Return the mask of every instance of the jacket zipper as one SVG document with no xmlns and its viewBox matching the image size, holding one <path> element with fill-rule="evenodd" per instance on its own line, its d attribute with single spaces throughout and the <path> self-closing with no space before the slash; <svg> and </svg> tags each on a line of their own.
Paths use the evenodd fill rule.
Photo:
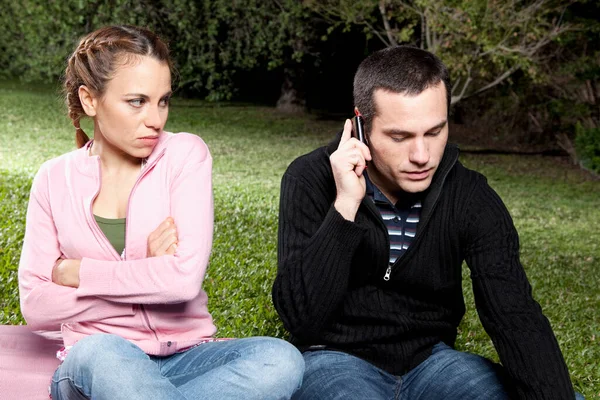
<svg viewBox="0 0 600 400">
<path fill-rule="evenodd" d="M 413 242 L 406 251 L 394 264 L 395 267 L 401 259 L 406 259 L 408 255 L 412 253 L 413 250 L 416 246 L 422 239 L 423 234 L 422 233 L 424 229 L 428 224 L 432 214 L 435 209 L 441 195 L 442 187 L 440 189 L 433 199 L 433 204 L 432 202 L 427 214 L 424 218 L 419 221 L 419 225 L 417 229 L 416 235 Z M 454 159 L 449 161 L 445 169 L 439 171 L 441 174 L 438 180 L 439 186 L 443 187 L 447 176 L 454 167 L 458 159 L 458 154 Z M 424 205 L 426 198 L 423 198 L 422 205 Z M 423 211 L 423 207 L 421 210 Z"/>
<path fill-rule="evenodd" d="M 383 279 L 385 280 L 383 281 L 388 281 L 390 280 L 391 272 L 391 267 L 392 266 L 388 265 Z"/>
<path fill-rule="evenodd" d="M 130 201 L 133 193 L 139 182 L 146 174 L 157 162 L 161 158 L 165 151 L 164 148 L 162 151 L 151 164 L 146 165 L 144 169 L 136 181 L 129 195 L 127 208 L 125 232 L 125 247 L 121 256 L 116 251 L 112 246 L 103 231 L 101 230 L 96 221 L 93 214 L 93 204 L 99 193 L 102 179 L 100 160 L 98 158 L 98 172 L 100 185 L 90 204 L 90 214 L 92 218 L 92 225 L 96 231 L 96 233 L 103 237 L 106 244 L 109 244 L 110 251 L 116 256 L 116 259 L 126 261 L 126 256 L 128 231 L 130 208 Z M 139 304 L 140 310 L 146 323 L 147 327 L 153 334 L 156 340 L 159 341 L 158 336 L 155 330 L 152 326 L 147 312 L 142 304 Z"/>
<path fill-rule="evenodd" d="M 391 276 L 392 269 L 389 263 L 390 249 L 390 243 L 389 236 L 387 233 L 387 228 L 381 217 L 381 216 L 375 207 L 374 203 L 370 201 L 365 197 L 364 201 L 367 208 L 383 228 L 385 233 L 387 254 L 387 258 L 386 259 L 388 264 L 383 278 L 384 281 L 389 281 Z"/>
<path fill-rule="evenodd" d="M 148 172 L 158 161 L 164 154 L 165 150 L 163 149 L 159 155 L 153 160 L 151 164 L 145 165 L 141 173 L 138 177 L 131 190 L 128 198 L 126 219 L 125 224 L 125 246 L 122 259 L 125 260 L 127 253 L 127 238 L 129 237 L 128 232 L 129 222 L 130 206 L 131 198 L 140 181 Z"/>
<path fill-rule="evenodd" d="M 152 332 L 156 340 L 159 341 L 158 336 L 156 331 L 152 326 L 147 312 L 145 309 L 144 305 L 140 304 L 140 306 L 139 304 L 140 310 L 145 321 L 148 329 Z"/>
<path fill-rule="evenodd" d="M 104 239 L 105 246 L 107 243 L 109 250 L 115 257 L 116 255 L 116 260 L 121 260 L 121 256 L 119 255 L 111 244 L 107 237 L 104 233 L 100 228 L 94 216 L 93 211 L 93 204 L 95 200 L 99 194 L 101 187 L 102 175 L 100 161 L 98 158 L 98 169 L 99 181 L 100 183 L 98 189 L 92 199 L 89 206 L 89 210 L 91 218 L 91 224 L 97 235 Z"/>
<path fill-rule="evenodd" d="M 438 193 L 433 202 L 429 213 L 423 220 L 419 222 L 420 226 L 417 230 L 417 234 L 413 242 L 403 255 L 399 258 L 391 265 L 388 264 L 383 279 L 386 283 L 391 278 L 392 268 L 400 264 L 400 261 L 406 259 L 407 257 L 419 242 L 422 236 L 421 233 L 429 221 L 431 215 L 440 197 L 441 193 Z M 387 228 L 375 206 L 372 202 L 370 203 L 365 200 L 367 207 L 383 227 L 386 234 L 386 246 L 388 253 L 388 259 L 389 261 L 390 247 L 389 235 L 387 233 Z M 447 175 L 455 164 L 457 160 L 453 160 L 450 164 L 442 173 L 440 186 L 444 184 Z"/>
<path fill-rule="evenodd" d="M 161 153 L 155 158 L 152 163 L 144 166 L 142 172 L 139 176 L 131 190 L 128 199 L 126 219 L 125 234 L 125 246 L 122 257 L 122 260 L 126 260 L 127 254 L 127 243 L 129 222 L 130 208 L 131 198 L 140 181 L 157 162 L 161 158 L 165 151 L 164 148 Z M 157 333 L 155 329 L 153 328 L 149 318 L 148 312 L 146 310 L 143 304 L 139 304 L 140 310 L 146 323 L 148 328 L 153 334 L 156 340 L 159 341 Z"/>
</svg>

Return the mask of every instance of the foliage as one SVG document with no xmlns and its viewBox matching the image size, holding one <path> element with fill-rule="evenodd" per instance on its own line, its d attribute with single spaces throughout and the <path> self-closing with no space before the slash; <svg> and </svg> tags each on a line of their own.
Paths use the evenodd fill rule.
<svg viewBox="0 0 600 400">
<path fill-rule="evenodd" d="M 592 128 L 584 128 L 581 124 L 577 124 L 576 129 L 575 148 L 579 160 L 583 167 L 597 174 L 600 174 L 600 127 Z"/>
<path fill-rule="evenodd" d="M 234 79 L 237 72 L 257 68 L 273 69 L 286 63 L 300 62 L 307 54 L 302 42 L 312 32 L 303 19 L 303 11 L 296 0 L 157 0 L 97 0 L 91 1 L 69 0 L 61 1 L 29 0 L 22 2 L 0 1 L 0 34 L 4 42 L 0 46 L 0 77 L 21 77 L 28 81 L 55 82 L 65 68 L 65 61 L 81 36 L 101 26 L 111 24 L 131 24 L 149 27 L 159 33 L 170 45 L 180 77 L 180 83 L 183 88 L 215 100 L 228 99 L 235 92 Z"/>
<path fill-rule="evenodd" d="M 171 46 L 180 66 L 181 85 L 185 88 L 207 93 L 210 100 L 229 99 L 235 91 L 234 76 L 238 70 L 250 70 L 260 67 L 267 69 L 279 67 L 286 62 L 299 62 L 306 56 L 304 47 L 296 44 L 310 35 L 310 30 L 302 21 L 301 11 L 295 0 L 236 0 L 210 0 L 198 1 L 172 0 L 172 4 L 162 4 L 160 8 L 161 17 L 158 31 L 170 38 Z"/>
<path fill-rule="evenodd" d="M 377 38 L 386 46 L 401 44 L 412 44 L 438 55 L 448 66 L 452 74 L 454 85 L 452 95 L 453 104 L 464 98 L 483 92 L 503 82 L 518 70 L 535 80 L 541 80 L 541 50 L 565 32 L 575 28 L 572 24 L 562 22 L 562 15 L 572 0 L 505 1 L 501 0 L 405 0 L 306 0 L 305 5 L 330 21 L 332 29 L 338 26 L 362 25 L 366 34 Z"/>
<path fill-rule="evenodd" d="M 341 124 L 279 114 L 271 108 L 238 106 L 234 104 L 210 103 L 175 98 L 167 128 L 172 131 L 187 131 L 199 134 L 209 145 L 214 161 L 215 230 L 213 250 L 204 286 L 220 337 L 241 337 L 251 335 L 269 335 L 285 337 L 285 332 L 272 306 L 270 288 L 276 272 L 276 251 L 279 183 L 285 168 L 296 157 L 328 141 Z M 462 160 L 466 165 L 484 173 L 506 203 L 520 232 L 522 260 L 537 299 L 551 322 L 569 368 L 576 389 L 590 399 L 600 393 L 600 372 L 596 361 L 600 358 L 598 315 L 600 299 L 597 283 L 600 279 L 600 246 L 596 238 L 600 227 L 600 210 L 597 205 L 600 194 L 600 183 L 558 158 L 501 156 L 463 155 Z M 22 323 L 18 300 L 16 273 L 29 186 L 34 173 L 42 162 L 74 148 L 73 130 L 66 116 L 58 111 L 61 107 L 54 91 L 42 87 L 0 82 L 0 260 L 0 323 Z M 497 359 L 496 353 L 477 316 L 467 269 L 463 284 L 468 312 L 459 328 L 457 348 Z"/>
<path fill-rule="evenodd" d="M 544 119 L 555 133 L 561 146 L 571 157 L 574 163 L 585 165 L 581 157 L 584 153 L 588 158 L 586 162 L 590 162 L 591 153 L 589 149 L 592 137 L 600 127 L 600 3 L 592 1 L 583 1 L 570 9 L 567 17 L 583 28 L 566 34 L 554 45 L 555 51 L 551 55 L 551 61 L 547 67 L 547 74 L 550 78 L 548 84 L 540 88 L 539 93 L 544 94 L 543 98 L 548 105 L 548 117 Z M 585 138 L 577 139 L 578 134 L 583 134 Z M 581 146 L 589 148 L 583 151 Z M 588 144 L 582 145 L 583 141 Z"/>
<path fill-rule="evenodd" d="M 600 3 L 589 0 L 514 0 L 510 1 L 466 0 L 328 0 L 322 1 L 306 0 L 305 5 L 329 22 L 331 31 L 339 27 L 362 26 L 366 34 L 386 46 L 409 43 L 436 53 L 448 66 L 453 78 L 452 104 L 457 104 L 455 118 L 467 123 L 472 131 L 486 130 L 489 137 L 497 138 L 504 143 L 523 144 L 551 147 L 559 146 L 569 154 L 575 163 L 581 164 L 574 143 L 576 123 L 581 122 L 587 130 L 600 127 Z M 494 87 L 495 91 L 469 99 Z"/>
</svg>

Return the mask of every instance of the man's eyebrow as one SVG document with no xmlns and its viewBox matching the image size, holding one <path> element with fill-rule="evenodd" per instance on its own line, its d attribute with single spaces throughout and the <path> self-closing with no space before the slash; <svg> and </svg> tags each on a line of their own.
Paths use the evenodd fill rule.
<svg viewBox="0 0 600 400">
<path fill-rule="evenodd" d="M 385 129 L 382 131 L 386 134 L 391 135 L 414 135 L 415 133 L 413 132 L 402 130 L 392 128 L 390 129 Z M 444 127 L 447 123 L 447 119 L 442 121 L 429 129 L 425 132 L 430 132 Z"/>
</svg>

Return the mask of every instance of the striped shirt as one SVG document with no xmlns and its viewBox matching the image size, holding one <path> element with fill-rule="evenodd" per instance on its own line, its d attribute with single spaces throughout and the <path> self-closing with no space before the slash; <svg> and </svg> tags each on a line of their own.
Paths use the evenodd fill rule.
<svg viewBox="0 0 600 400">
<path fill-rule="evenodd" d="M 390 242 L 390 251 L 389 264 L 391 265 L 399 258 L 400 258 L 409 247 L 415 236 L 421 212 L 421 203 L 420 198 L 413 195 L 406 196 L 406 198 L 400 199 L 396 204 L 392 204 L 387 198 L 370 180 L 365 172 L 366 186 L 366 193 L 372 199 L 382 218 L 387 228 Z"/>
</svg>

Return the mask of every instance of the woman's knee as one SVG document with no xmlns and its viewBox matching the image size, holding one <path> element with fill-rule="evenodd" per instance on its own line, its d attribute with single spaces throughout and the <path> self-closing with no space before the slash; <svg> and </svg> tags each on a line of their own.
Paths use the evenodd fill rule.
<svg viewBox="0 0 600 400">
<path fill-rule="evenodd" d="M 294 390 L 298 388 L 302 382 L 302 378 L 304 374 L 305 364 L 303 357 L 296 347 L 283 340 L 269 337 L 258 337 L 249 339 L 253 342 L 250 358 L 264 368 L 257 368 L 257 373 L 261 375 L 262 380 L 267 386 L 269 381 L 281 383 L 284 382 L 289 382 L 291 388 Z"/>
<path fill-rule="evenodd" d="M 131 352 L 143 352 L 139 348 L 120 336 L 109 334 L 94 334 L 79 340 L 69 351 L 64 363 L 65 365 L 74 364 L 79 368 L 92 368 L 96 365 L 101 364 L 116 357 L 121 357 Z"/>
<path fill-rule="evenodd" d="M 264 364 L 275 367 L 283 373 L 293 373 L 302 376 L 304 372 L 305 365 L 302 355 L 295 346 L 286 341 L 280 339 L 267 337 L 257 337 L 254 352 L 257 356 L 261 358 Z"/>
</svg>

